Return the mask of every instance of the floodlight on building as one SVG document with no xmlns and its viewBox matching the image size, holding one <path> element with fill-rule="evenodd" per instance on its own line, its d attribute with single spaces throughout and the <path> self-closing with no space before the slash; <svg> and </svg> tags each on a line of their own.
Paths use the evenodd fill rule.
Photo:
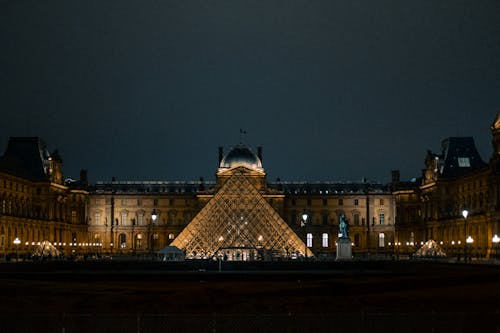
<svg viewBox="0 0 500 333">
<path fill-rule="evenodd" d="M 302 216 L 303 221 L 306 222 L 307 222 L 308 216 L 308 214 L 307 213 L 303 213 Z"/>
<path fill-rule="evenodd" d="M 500 241 L 500 236 L 499 238 L 497 234 L 495 234 L 492 239 L 492 241 L 494 244 L 498 244 Z"/>
<path fill-rule="evenodd" d="M 472 237 L 470 236 L 468 236 L 466 240 L 466 241 L 468 244 L 472 244 L 474 241 Z"/>
<path fill-rule="evenodd" d="M 462 217 L 463 215 L 464 219 L 466 219 L 469 213 L 468 210 L 463 210 L 462 213 Z"/>
</svg>

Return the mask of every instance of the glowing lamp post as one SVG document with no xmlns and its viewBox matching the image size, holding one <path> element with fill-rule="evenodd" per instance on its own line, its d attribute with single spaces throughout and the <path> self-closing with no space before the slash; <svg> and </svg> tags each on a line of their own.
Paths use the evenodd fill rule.
<svg viewBox="0 0 500 333">
<path fill-rule="evenodd" d="M 21 243 L 21 242 L 17 236 L 13 242 L 15 244 L 16 250 L 16 262 L 19 262 L 18 251 L 19 244 Z"/>
<path fill-rule="evenodd" d="M 463 210 L 462 213 L 462 215 L 464 219 L 464 239 L 466 240 L 464 243 L 464 262 L 467 262 L 467 226 L 467 222 L 468 210 Z"/>
<path fill-rule="evenodd" d="M 307 241 L 308 243 L 307 236 L 307 229 L 304 227 L 306 227 L 307 223 L 308 216 L 306 212 L 305 211 L 302 215 L 301 227 L 303 227 L 304 228 L 305 240 L 305 248 L 304 257 L 307 258 Z"/>
<path fill-rule="evenodd" d="M 499 238 L 497 234 L 495 234 L 492 239 L 492 241 L 495 251 L 495 260 L 498 256 L 498 247 L 500 240 L 500 236 Z"/>
<path fill-rule="evenodd" d="M 151 215 L 152 225 L 152 234 L 151 245 L 151 249 L 152 259 L 153 257 L 154 249 L 155 231 L 154 229 L 156 221 L 158 217 L 158 215 L 154 209 Z"/>
</svg>

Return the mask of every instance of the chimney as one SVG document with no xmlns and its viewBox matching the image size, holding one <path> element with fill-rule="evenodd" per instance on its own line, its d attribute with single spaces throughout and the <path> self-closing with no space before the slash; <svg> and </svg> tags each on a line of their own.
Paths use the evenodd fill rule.
<svg viewBox="0 0 500 333">
<path fill-rule="evenodd" d="M 262 157 L 262 146 L 258 146 L 260 147 L 257 147 L 257 155 L 261 162 L 262 162 L 263 158 Z"/>
<path fill-rule="evenodd" d="M 219 165 L 222 161 L 223 157 L 223 147 L 221 146 L 219 146 L 218 151 L 218 159 Z"/>
</svg>

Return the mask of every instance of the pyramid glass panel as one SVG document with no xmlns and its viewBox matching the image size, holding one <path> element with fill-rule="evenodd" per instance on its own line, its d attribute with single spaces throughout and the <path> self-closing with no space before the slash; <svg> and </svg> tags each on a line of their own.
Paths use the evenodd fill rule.
<svg viewBox="0 0 500 333">
<path fill-rule="evenodd" d="M 312 252 L 272 207 L 249 180 L 245 173 L 245 168 L 238 168 L 226 181 L 190 223 L 178 236 L 171 245 L 185 251 L 187 258 L 207 258 L 220 257 L 226 260 L 268 260 L 274 257 L 289 258 L 304 256 L 305 251 L 308 257 L 313 256 Z"/>
</svg>

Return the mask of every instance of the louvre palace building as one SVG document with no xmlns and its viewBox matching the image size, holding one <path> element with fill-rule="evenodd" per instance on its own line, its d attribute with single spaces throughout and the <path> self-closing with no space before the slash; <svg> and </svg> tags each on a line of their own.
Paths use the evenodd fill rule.
<svg viewBox="0 0 500 333">
<path fill-rule="evenodd" d="M 218 165 L 214 166 L 215 180 L 137 181 L 112 180 L 88 183 L 86 170 L 82 170 L 78 181 L 64 179 L 62 172 L 62 159 L 57 150 L 50 153 L 42 139 L 34 137 L 11 137 L 0 161 L 0 259 L 8 259 L 14 254 L 27 257 L 41 244 L 48 242 L 66 256 L 85 255 L 123 255 L 148 256 L 168 246 L 179 248 L 188 259 L 263 260 L 311 258 L 335 258 L 340 219 L 347 221 L 354 257 L 405 255 L 413 253 L 426 241 L 434 240 L 448 256 L 459 256 L 467 245 L 470 253 L 476 257 L 492 258 L 497 252 L 500 212 L 500 114 L 491 125 L 493 152 L 488 162 L 478 154 L 472 137 L 451 137 L 443 140 L 441 152 L 428 151 L 424 161 L 422 175 L 409 181 L 401 181 L 397 170 L 392 171 L 392 181 L 387 184 L 368 182 L 309 182 L 267 181 L 261 146 L 254 150 L 242 142 L 226 150 L 219 148 Z"/>
</svg>

